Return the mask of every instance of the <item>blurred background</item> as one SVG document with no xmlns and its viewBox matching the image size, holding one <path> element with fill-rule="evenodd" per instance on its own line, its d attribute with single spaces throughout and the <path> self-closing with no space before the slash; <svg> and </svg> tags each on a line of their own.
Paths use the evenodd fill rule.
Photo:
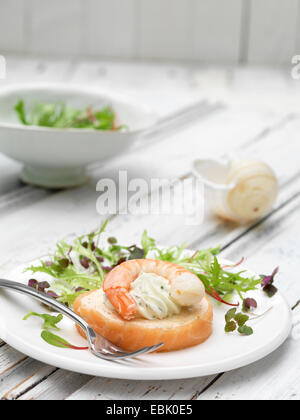
<svg viewBox="0 0 300 420">
<path fill-rule="evenodd" d="M 0 0 L 0 50 L 5 53 L 14 53 L 80 57 L 120 57 L 128 59 L 163 59 L 199 61 L 203 63 L 255 64 L 282 65 L 291 63 L 291 57 L 300 46 L 300 1 L 294 0 L 113 0 Z"/>
<path fill-rule="evenodd" d="M 88 82 L 96 87 L 100 84 L 102 88 L 112 88 L 140 97 L 140 92 L 143 88 L 143 100 L 147 101 L 155 95 L 166 93 L 164 104 L 169 110 L 173 103 L 168 94 L 170 87 L 173 97 L 176 84 L 176 95 L 181 95 L 185 103 L 185 92 L 188 87 L 197 96 L 238 101 L 250 105 L 252 97 L 256 106 L 263 106 L 266 102 L 273 107 L 281 107 L 283 97 L 287 107 L 295 108 L 300 84 L 291 78 L 292 59 L 300 50 L 300 0 L 51 0 L 0 0 L 0 55 L 4 55 L 7 61 L 7 83 L 19 82 L 31 80 L 40 81 Z M 109 69 L 103 65 L 95 66 L 110 61 Z M 115 63 L 121 61 L 123 65 L 119 68 Z M 131 65 L 135 62 L 134 71 Z"/>
</svg>

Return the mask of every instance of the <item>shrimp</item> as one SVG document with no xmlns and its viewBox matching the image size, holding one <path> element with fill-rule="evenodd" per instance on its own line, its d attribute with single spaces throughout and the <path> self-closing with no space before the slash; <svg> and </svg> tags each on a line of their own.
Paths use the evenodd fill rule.
<svg viewBox="0 0 300 420">
<path fill-rule="evenodd" d="M 170 288 L 170 296 L 179 306 L 190 306 L 201 302 L 205 295 L 205 289 L 203 284 L 197 276 L 186 269 L 180 266 L 165 261 L 146 259 L 130 260 L 123 263 L 116 267 L 104 278 L 103 289 L 109 301 L 123 319 L 128 320 L 134 319 L 137 313 L 137 304 L 134 298 L 130 293 L 131 285 L 142 273 L 151 273 L 165 278 L 169 282 Z"/>
</svg>

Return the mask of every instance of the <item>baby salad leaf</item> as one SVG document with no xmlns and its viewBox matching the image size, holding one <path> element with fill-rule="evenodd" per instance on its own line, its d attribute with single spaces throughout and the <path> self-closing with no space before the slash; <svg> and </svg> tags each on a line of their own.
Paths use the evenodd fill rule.
<svg viewBox="0 0 300 420">
<path fill-rule="evenodd" d="M 149 236 L 148 235 L 147 231 L 145 230 L 143 233 L 141 243 L 142 247 L 144 251 L 145 258 L 146 258 L 149 252 L 156 247 L 156 244 L 154 239 Z"/>
<path fill-rule="evenodd" d="M 273 285 L 276 274 L 279 272 L 279 267 L 277 267 L 273 272 L 271 275 L 261 275 L 263 291 L 271 298 L 278 292 L 278 289 Z"/>
<path fill-rule="evenodd" d="M 256 309 L 258 305 L 256 300 L 252 298 L 246 298 L 243 302 L 243 312 L 248 312 L 252 310 L 252 309 Z"/>
<path fill-rule="evenodd" d="M 128 260 L 143 259 L 145 257 L 145 253 L 143 249 L 136 247 L 138 246 L 134 246 L 129 249 L 130 253 Z"/>
<path fill-rule="evenodd" d="M 30 111 L 26 112 L 24 100 L 20 100 L 15 107 L 15 110 L 21 122 L 25 125 L 33 125 L 38 126 L 65 129 L 69 128 L 82 129 L 88 129 L 114 131 L 119 131 L 126 128 L 126 126 L 118 125 L 116 113 L 111 108 L 107 106 L 99 110 L 94 110 L 90 107 L 83 110 L 68 107 L 63 103 L 59 102 L 55 103 L 35 103 Z"/>
<path fill-rule="evenodd" d="M 72 244 L 62 241 L 57 243 L 56 251 L 51 261 L 41 261 L 39 265 L 30 267 L 25 270 L 34 273 L 43 273 L 49 275 L 54 280 L 51 284 L 51 295 L 55 296 L 59 302 L 66 304 L 64 305 L 72 306 L 77 296 L 87 291 L 95 290 L 101 287 L 104 277 L 104 268 L 102 265 L 102 260 L 99 254 L 100 250 L 96 246 L 94 241 L 97 241 L 103 233 L 107 223 L 106 221 L 99 231 L 95 232 L 76 238 Z M 30 285 L 35 288 L 46 293 L 46 288 L 50 288 L 50 283 L 40 283 L 32 279 Z M 83 267 L 82 261 L 87 262 L 86 268 Z M 119 260 L 119 251 L 114 257 Z"/>
<path fill-rule="evenodd" d="M 278 268 L 277 266 L 271 275 L 261 275 L 262 281 L 262 286 L 264 287 L 268 285 L 269 284 L 273 284 L 274 280 L 274 279 L 276 275 L 279 271 L 279 266 Z"/>
<path fill-rule="evenodd" d="M 88 347 L 78 347 L 71 344 L 67 341 L 64 339 L 60 337 L 55 335 L 48 331 L 43 331 L 41 334 L 41 338 L 46 342 L 51 345 L 60 348 L 66 348 L 76 350 L 88 350 Z"/>
<path fill-rule="evenodd" d="M 233 332 L 235 331 L 237 327 L 235 322 L 233 321 L 229 321 L 231 322 L 227 322 L 225 326 L 225 332 L 228 333 Z"/>
<path fill-rule="evenodd" d="M 237 323 L 239 327 L 243 327 L 249 319 L 249 316 L 245 315 L 241 313 L 237 313 L 239 314 L 236 314 L 234 318 Z"/>
<path fill-rule="evenodd" d="M 30 312 L 30 313 L 26 315 L 23 319 L 23 320 L 27 320 L 29 318 L 33 316 L 39 317 L 44 320 L 44 322 L 42 328 L 46 330 L 53 329 L 59 330 L 59 328 L 57 326 L 58 323 L 62 321 L 63 317 L 62 313 L 57 316 L 53 316 L 46 314 L 41 314 L 34 312 Z"/>
<path fill-rule="evenodd" d="M 207 293 L 220 303 L 235 307 L 228 311 L 225 317 L 226 323 L 225 332 L 233 332 L 238 328 L 241 334 L 248 335 L 254 331 L 245 325 L 249 316 L 237 312 L 238 303 L 230 303 L 237 294 L 244 303 L 243 310 L 254 308 L 258 305 L 254 299 L 244 298 L 247 292 L 257 290 L 263 279 L 265 286 L 270 288 L 277 270 L 272 273 L 271 279 L 248 276 L 245 271 L 233 272 L 234 268 L 241 264 L 243 260 L 231 266 L 222 266 L 217 257 L 220 251 L 220 247 L 198 250 L 192 255 L 186 249 L 186 245 L 174 246 L 167 248 L 161 248 L 156 245 L 156 241 L 148 235 L 145 230 L 141 239 L 141 247 L 136 245 L 128 246 L 121 246 L 115 237 L 109 237 L 104 246 L 100 245 L 101 236 L 107 225 L 107 220 L 98 231 L 77 237 L 72 243 L 61 241 L 57 243 L 56 250 L 52 258 L 45 261 L 41 261 L 39 265 L 27 269 L 33 273 L 43 273 L 49 275 L 53 280 L 51 284 L 38 283 L 35 279 L 31 279 L 31 286 L 42 290 L 46 293 L 54 294 L 57 300 L 72 308 L 74 301 L 80 294 L 100 288 L 107 273 L 120 264 L 131 259 L 147 258 L 150 252 L 153 259 L 170 262 L 183 267 L 196 275 L 203 283 Z M 88 110 L 89 118 L 94 120 L 95 114 L 91 115 Z M 269 293 L 273 292 L 269 288 Z"/>
<path fill-rule="evenodd" d="M 232 308 L 234 309 L 231 309 L 227 312 L 225 316 L 225 321 L 228 323 L 229 322 L 235 317 L 237 309 L 236 308 Z"/>
<path fill-rule="evenodd" d="M 254 333 L 252 328 L 248 326 L 244 325 L 238 328 L 238 332 L 242 335 L 250 336 L 251 335 Z"/>
<path fill-rule="evenodd" d="M 271 298 L 277 294 L 278 290 L 274 285 L 270 284 L 266 286 L 265 286 L 263 290 L 267 294 L 269 298 Z"/>
<path fill-rule="evenodd" d="M 112 245 L 118 244 L 116 243 L 118 242 L 117 239 L 115 237 L 111 237 L 107 239 L 107 242 Z"/>
<path fill-rule="evenodd" d="M 21 122 L 25 125 L 29 125 L 27 121 L 27 119 L 25 111 L 25 105 L 23 100 L 20 100 L 15 107 L 15 110 Z"/>
<path fill-rule="evenodd" d="M 227 333 L 234 332 L 238 327 L 238 332 L 243 335 L 251 335 L 253 332 L 252 328 L 245 325 L 248 320 L 249 320 L 249 316 L 246 315 L 241 313 L 236 313 L 237 309 L 233 308 L 228 311 L 225 316 L 226 325 L 225 326 L 225 332 Z"/>
</svg>

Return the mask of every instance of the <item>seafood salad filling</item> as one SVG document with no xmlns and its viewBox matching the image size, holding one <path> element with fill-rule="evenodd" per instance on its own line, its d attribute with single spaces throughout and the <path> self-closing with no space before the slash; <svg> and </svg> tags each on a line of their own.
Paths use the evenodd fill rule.
<svg viewBox="0 0 300 420">
<path fill-rule="evenodd" d="M 163 319 L 176 314 L 180 314 L 180 305 L 173 300 L 170 294 L 171 287 L 168 280 L 161 276 L 151 273 L 141 273 L 136 280 L 132 283 L 132 287 L 130 293 L 137 305 L 137 313 L 142 317 L 149 320 L 158 319 Z"/>
<path fill-rule="evenodd" d="M 168 262 L 148 259 L 141 259 L 139 260 L 129 260 L 116 267 L 105 277 L 103 285 L 103 290 L 111 304 L 123 319 L 130 320 L 140 316 L 146 319 L 162 319 L 179 313 L 182 306 L 191 306 L 200 303 L 205 295 L 205 290 L 204 286 L 198 277 L 184 268 Z"/>
</svg>

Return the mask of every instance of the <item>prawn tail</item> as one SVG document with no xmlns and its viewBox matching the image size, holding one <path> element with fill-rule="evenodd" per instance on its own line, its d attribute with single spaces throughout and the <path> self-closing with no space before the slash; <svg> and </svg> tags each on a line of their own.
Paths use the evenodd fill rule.
<svg viewBox="0 0 300 420">
<path fill-rule="evenodd" d="M 131 320 L 135 317 L 137 310 L 137 305 L 133 297 L 129 295 L 128 291 L 124 288 L 113 288 L 106 290 L 106 295 L 110 302 L 116 310 L 122 317 L 123 319 L 127 320 Z"/>
</svg>

